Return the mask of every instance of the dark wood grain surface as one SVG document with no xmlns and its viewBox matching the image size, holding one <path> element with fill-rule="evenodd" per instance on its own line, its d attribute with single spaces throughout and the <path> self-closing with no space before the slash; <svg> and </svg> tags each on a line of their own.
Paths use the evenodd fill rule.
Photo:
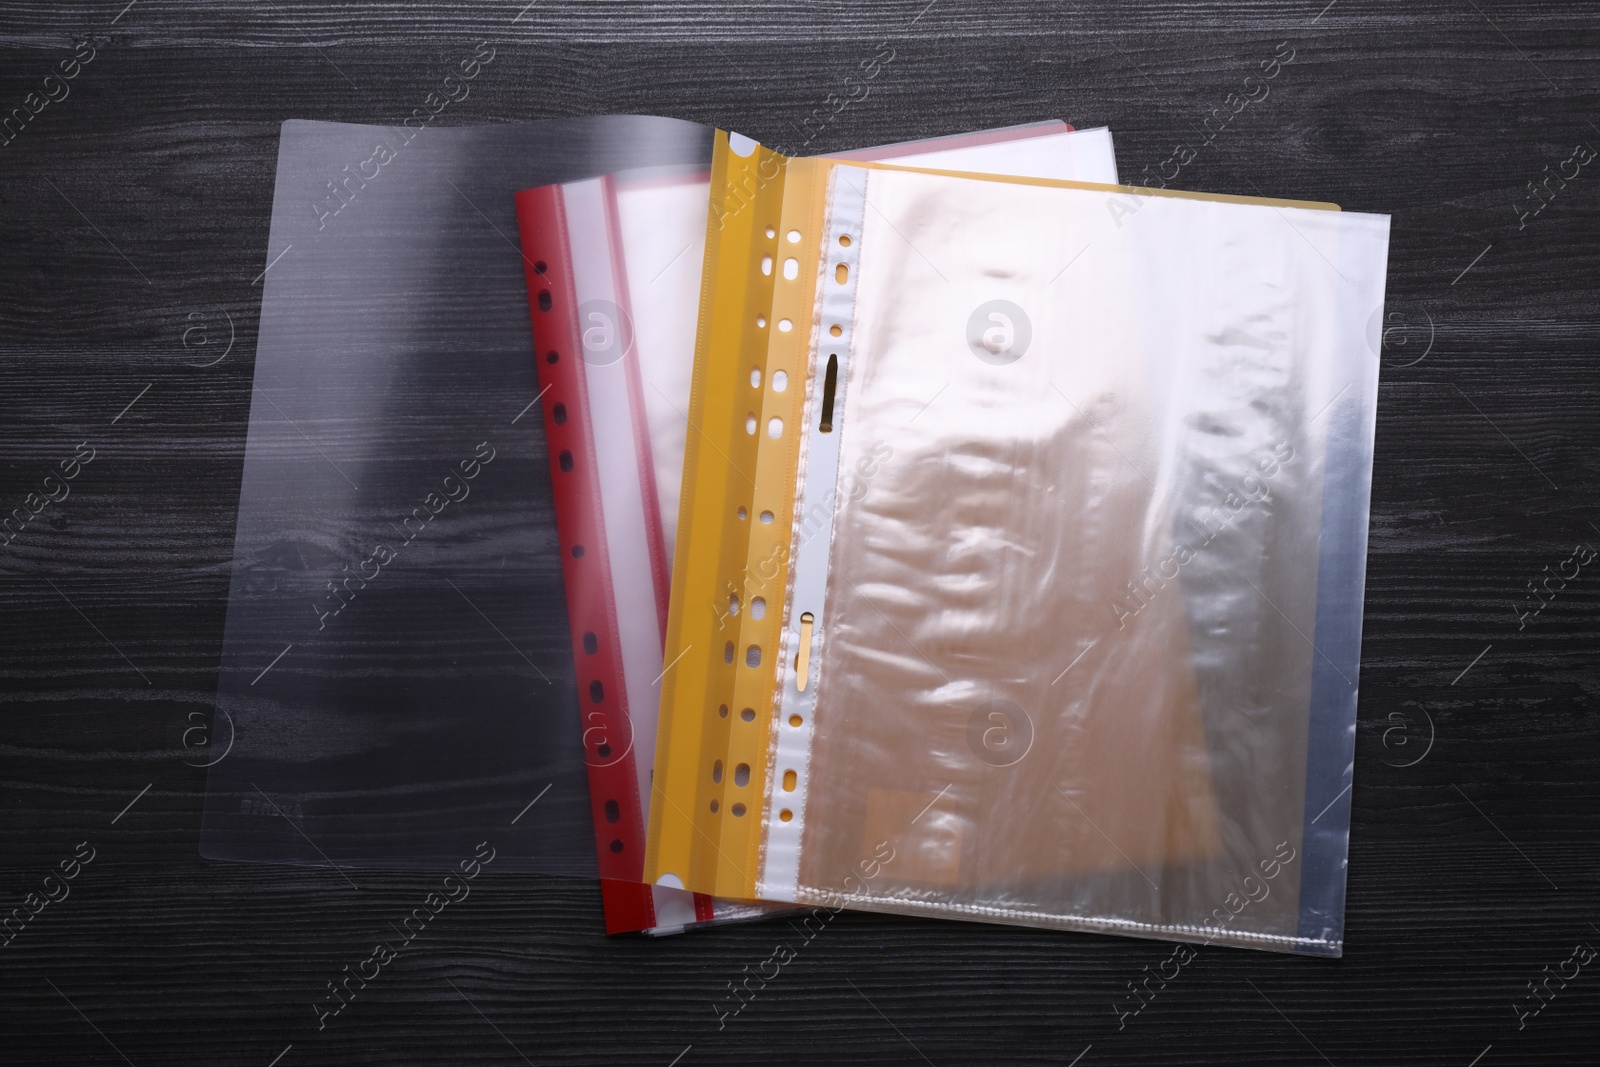
<svg viewBox="0 0 1600 1067">
<path fill-rule="evenodd" d="M 87 37 L 95 57 L 0 150 L 0 511 L 17 506 L 85 442 L 96 457 L 0 554 L 0 900 L 8 912 L 86 841 L 95 859 L 0 952 L 0 1060 L 16 1063 L 441 1064 L 1443 1064 L 1595 1063 L 1600 1028 L 1600 961 L 1570 962 L 1578 945 L 1600 946 L 1600 561 L 1539 602 L 1529 591 L 1585 543 L 1600 549 L 1599 165 L 1567 162 L 1600 149 L 1600 14 L 1592 5 L 1503 0 L 1168 2 L 653 3 L 562 0 L 482 4 L 9 0 L 0 7 L 0 117 L 12 111 Z M 718 1025 L 732 983 L 802 934 L 779 921 L 658 940 L 605 938 L 594 884 L 489 871 L 322 1031 L 312 1005 L 435 885 L 436 875 L 363 871 L 356 889 L 335 871 L 204 862 L 196 850 L 206 775 L 187 763 L 184 733 L 214 702 L 220 654 L 278 135 L 285 117 L 392 122 L 409 112 L 459 53 L 493 40 L 502 57 L 443 121 L 477 123 L 607 112 L 658 113 L 736 128 L 780 148 L 815 152 L 1051 117 L 1114 128 L 1124 180 L 1171 170 L 1178 145 L 1193 149 L 1174 186 L 1324 200 L 1394 216 L 1373 498 L 1345 957 L 1331 962 L 1210 947 L 1122 1026 L 1112 1006 L 1170 951 L 1156 942 L 844 914 L 832 920 L 749 1006 Z M 1207 145 L 1203 122 L 1283 41 L 1295 60 Z M 894 55 L 865 98 L 821 122 L 804 122 L 885 41 Z"/>
</svg>

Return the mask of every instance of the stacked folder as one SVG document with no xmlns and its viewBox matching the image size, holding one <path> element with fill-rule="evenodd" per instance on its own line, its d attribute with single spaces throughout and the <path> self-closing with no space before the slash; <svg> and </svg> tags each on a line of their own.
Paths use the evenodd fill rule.
<svg viewBox="0 0 1600 1067">
<path fill-rule="evenodd" d="M 846 908 L 1339 955 L 1342 935 L 1364 561 L 1388 220 L 1324 203 L 1119 187 L 1109 132 L 1045 123 L 819 158 L 789 158 L 743 137 L 668 120 L 609 117 L 507 127 L 387 131 L 420 141 L 327 221 L 304 212 L 305 180 L 377 132 L 360 126 L 285 132 L 269 256 L 291 244 L 311 247 L 267 277 L 219 710 L 237 724 L 237 754 L 212 769 L 204 849 L 225 856 L 338 865 L 431 864 L 483 839 L 503 840 L 521 870 L 600 876 L 607 930 L 665 932 L 799 907 Z M 349 599 L 313 633 L 281 635 L 295 604 L 365 555 L 420 497 L 432 544 L 400 553 L 386 608 Z M 490 434 L 511 468 L 432 510 L 431 469 Z M 265 823 L 240 804 L 252 791 L 294 813 Z M 349 320 L 355 306 L 388 308 L 377 339 Z M 286 641 L 305 656 L 255 676 Z M 510 308 L 519 272 L 527 298 L 516 337 Z M 288 483 L 312 506 L 285 519 Z M 505 397 L 506 416 L 481 411 L 483 397 Z"/>
</svg>

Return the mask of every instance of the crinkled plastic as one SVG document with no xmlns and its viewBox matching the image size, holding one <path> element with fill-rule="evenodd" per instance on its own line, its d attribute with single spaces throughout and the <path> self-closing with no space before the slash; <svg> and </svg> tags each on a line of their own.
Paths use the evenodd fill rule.
<svg viewBox="0 0 1600 1067">
<path fill-rule="evenodd" d="M 683 464 L 710 181 L 708 169 L 655 167 L 519 192 L 518 211 L 541 381 L 540 405 L 550 450 L 573 654 L 585 694 L 582 713 L 608 931 L 677 928 L 689 923 L 749 917 L 751 906 L 641 882 L 656 721 L 669 577 Z M 1050 122 L 848 153 L 849 157 L 973 167 L 996 173 L 1114 181 L 1115 162 L 1108 130 L 1073 131 L 1063 122 Z"/>
<path fill-rule="evenodd" d="M 1389 220 L 1318 205 L 735 156 L 718 145 L 723 224 L 708 255 L 708 316 L 730 325 L 701 338 L 692 418 L 716 448 L 690 449 L 667 656 L 682 656 L 664 698 L 655 782 L 674 802 L 654 807 L 646 876 L 735 896 L 1339 955 L 1377 363 L 1371 324 L 1381 320 Z M 763 294 L 747 265 L 765 253 L 797 258 L 796 274 Z M 751 168 L 783 174 L 769 197 L 729 198 Z"/>
<path fill-rule="evenodd" d="M 705 165 L 713 131 L 675 119 L 606 116 L 484 127 L 387 127 L 292 121 L 283 126 L 269 243 L 213 747 L 230 750 L 211 767 L 201 848 L 213 858 L 346 866 L 453 864 L 488 840 L 503 866 L 593 877 L 594 839 L 545 445 L 534 403 L 537 389 L 513 199 L 514 190 L 648 165 Z"/>
</svg>

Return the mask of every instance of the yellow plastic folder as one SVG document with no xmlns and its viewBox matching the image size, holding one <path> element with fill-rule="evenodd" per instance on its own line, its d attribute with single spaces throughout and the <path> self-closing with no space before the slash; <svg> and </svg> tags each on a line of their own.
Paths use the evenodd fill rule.
<svg viewBox="0 0 1600 1067">
<path fill-rule="evenodd" d="M 1339 954 L 1349 808 L 1310 817 L 1342 788 L 1353 722 L 1377 365 L 1368 323 L 1381 320 L 1388 219 L 1316 204 L 981 176 L 784 156 L 718 139 L 671 603 L 646 879 L 720 895 Z"/>
</svg>

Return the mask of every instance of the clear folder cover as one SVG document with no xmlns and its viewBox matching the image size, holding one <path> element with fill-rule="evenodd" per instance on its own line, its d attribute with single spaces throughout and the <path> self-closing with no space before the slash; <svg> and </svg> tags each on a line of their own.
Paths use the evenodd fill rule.
<svg viewBox="0 0 1600 1067">
<path fill-rule="evenodd" d="M 534 399 L 538 395 L 513 195 L 519 189 L 638 167 L 704 163 L 712 149 L 710 128 L 666 118 L 603 116 L 484 127 L 434 127 L 425 118 L 391 127 L 293 121 L 283 125 L 269 241 L 213 745 L 228 750 L 210 769 L 201 850 L 212 858 L 343 866 L 455 864 L 486 840 L 504 866 L 579 876 L 596 875 L 594 839 L 546 450 Z"/>
</svg>

